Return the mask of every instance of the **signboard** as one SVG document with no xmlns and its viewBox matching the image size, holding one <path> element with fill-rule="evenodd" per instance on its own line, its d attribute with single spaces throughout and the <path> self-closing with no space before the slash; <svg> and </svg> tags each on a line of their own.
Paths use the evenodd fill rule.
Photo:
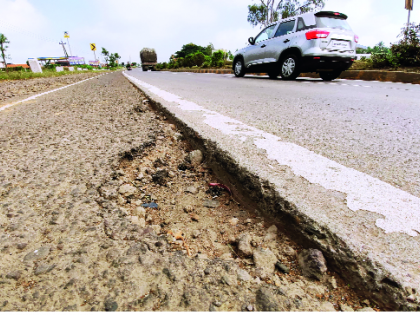
<svg viewBox="0 0 420 315">
<path fill-rule="evenodd" d="M 91 43 L 90 45 L 90 49 L 93 51 L 96 51 L 96 44 L 95 43 Z"/>
<path fill-rule="evenodd" d="M 64 32 L 64 38 L 70 38 L 69 34 L 67 33 L 69 32 Z"/>
<path fill-rule="evenodd" d="M 405 0 L 405 9 L 407 10 L 411 10 L 409 11 L 413 10 L 413 0 Z"/>
<path fill-rule="evenodd" d="M 38 64 L 38 60 L 34 59 L 29 59 L 28 61 L 32 72 L 37 73 L 42 73 L 42 69 L 39 63 Z"/>
</svg>

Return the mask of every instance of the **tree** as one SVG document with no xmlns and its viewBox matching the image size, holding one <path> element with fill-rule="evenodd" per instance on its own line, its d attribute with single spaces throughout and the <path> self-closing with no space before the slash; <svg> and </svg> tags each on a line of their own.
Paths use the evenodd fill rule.
<svg viewBox="0 0 420 315">
<path fill-rule="evenodd" d="M 121 57 L 118 53 L 113 53 L 109 54 L 109 59 L 108 57 L 109 62 L 109 66 L 114 67 L 115 67 L 117 62 L 119 61 L 117 60 L 122 58 Z"/>
<path fill-rule="evenodd" d="M 268 26 L 268 25 L 277 21 L 281 18 L 283 19 L 289 17 L 313 11 L 322 9 L 325 5 L 325 0 L 260 0 L 261 4 L 253 4 L 248 6 L 248 10 L 249 10 L 247 19 L 250 24 L 254 26 L 260 25 L 262 27 Z"/>
<path fill-rule="evenodd" d="M 103 55 L 106 62 L 107 63 L 108 63 L 109 57 L 109 51 L 108 51 L 103 47 L 102 46 L 102 50 L 101 54 Z"/>
<path fill-rule="evenodd" d="M 193 54 L 197 52 L 200 52 L 204 54 L 204 55 L 211 56 L 212 52 L 213 52 L 214 48 L 213 44 L 210 43 L 209 45 L 205 47 L 197 45 L 193 43 L 188 43 L 190 44 L 183 45 L 181 50 L 176 52 L 175 54 L 175 58 L 180 58 L 180 57 L 184 58 L 188 55 Z"/>
<path fill-rule="evenodd" d="M 10 42 L 4 34 L 0 33 L 0 50 L 1 56 L 3 60 L 5 67 L 7 73 L 8 71 L 6 59 L 8 58 L 5 53 L 8 47 L 6 44 L 9 44 Z"/>
</svg>

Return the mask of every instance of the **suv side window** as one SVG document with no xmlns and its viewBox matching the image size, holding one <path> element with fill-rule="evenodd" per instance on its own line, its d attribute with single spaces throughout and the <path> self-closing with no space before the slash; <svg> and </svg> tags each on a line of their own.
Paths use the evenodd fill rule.
<svg viewBox="0 0 420 315">
<path fill-rule="evenodd" d="M 304 18 L 299 17 L 298 19 L 298 23 L 296 31 L 297 32 L 310 29 L 315 28 L 315 25 L 307 26 L 306 25 L 303 19 Z"/>
<path fill-rule="evenodd" d="M 295 24 L 295 20 L 291 20 L 293 21 L 289 21 L 281 23 L 275 35 L 275 37 L 286 35 L 292 33 Z"/>
<path fill-rule="evenodd" d="M 259 34 L 255 40 L 255 43 L 257 43 L 268 39 L 271 38 L 273 32 L 276 25 L 272 25 L 264 30 Z"/>
</svg>

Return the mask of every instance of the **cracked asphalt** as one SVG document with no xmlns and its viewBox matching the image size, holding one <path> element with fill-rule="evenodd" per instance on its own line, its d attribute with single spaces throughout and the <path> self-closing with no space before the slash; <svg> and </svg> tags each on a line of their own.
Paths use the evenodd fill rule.
<svg viewBox="0 0 420 315">
<path fill-rule="evenodd" d="M 0 248 L 2 258 L 0 264 L 0 311 L 50 311 L 197 310 L 201 311 L 216 310 L 307 310 L 327 311 L 340 307 L 328 302 L 329 293 L 326 285 L 312 282 L 299 275 L 292 282 L 276 277 L 273 281 L 254 279 L 234 262 L 217 259 L 188 258 L 182 251 L 170 251 L 166 235 L 160 235 L 152 228 L 133 224 L 130 217 L 117 204 L 118 189 L 124 182 L 118 179 L 118 169 L 122 161 L 153 147 L 167 133 L 173 133 L 147 106 L 144 96 L 125 79 L 120 72 L 102 76 L 3 110 L 0 114 Z M 260 249 L 260 255 L 275 255 L 266 249 Z M 118 201 L 129 202 L 120 195 Z M 342 304 L 341 310 L 350 308 Z"/>
</svg>

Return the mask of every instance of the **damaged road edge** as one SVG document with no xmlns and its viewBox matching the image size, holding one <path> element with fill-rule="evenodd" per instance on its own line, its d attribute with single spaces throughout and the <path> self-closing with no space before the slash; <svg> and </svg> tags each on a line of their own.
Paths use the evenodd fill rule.
<svg viewBox="0 0 420 315">
<path fill-rule="evenodd" d="M 221 148 L 216 142 L 206 139 L 162 104 L 154 99 L 150 92 L 138 86 L 127 78 L 133 85 L 145 94 L 154 110 L 160 112 L 175 124 L 182 132 L 185 138 L 196 148 L 202 151 L 206 156 L 207 162 L 218 178 L 222 179 L 224 183 L 228 184 L 236 198 L 243 204 L 247 204 L 249 208 L 257 209 L 263 213 L 277 216 L 282 218 L 283 226 L 286 233 L 294 236 L 300 244 L 306 248 L 316 248 L 322 251 L 330 266 L 335 270 L 358 292 L 368 297 L 382 307 L 391 310 L 420 310 L 420 306 L 414 301 L 410 300 L 411 290 L 402 286 L 397 279 L 387 273 L 385 269 L 367 257 L 353 252 L 339 236 L 329 230 L 328 226 L 320 224 L 300 211 L 297 205 L 282 197 L 272 184 L 242 166 L 226 151 Z M 258 199 L 258 204 L 254 201 Z"/>
</svg>

